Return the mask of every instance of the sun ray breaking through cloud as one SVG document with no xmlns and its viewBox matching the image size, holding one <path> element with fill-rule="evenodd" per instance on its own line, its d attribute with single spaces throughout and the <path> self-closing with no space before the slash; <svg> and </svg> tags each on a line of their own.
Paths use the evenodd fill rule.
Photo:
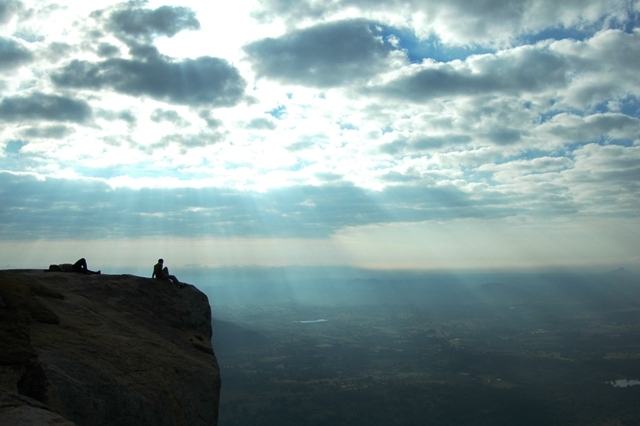
<svg viewBox="0 0 640 426">
<path fill-rule="evenodd" d="M 640 110 L 639 106 L 640 8 L 638 1 L 526 2 L 404 1 L 389 3 L 343 0 L 328 3 L 242 0 L 224 9 L 200 2 L 45 2 L 10 0 L 0 4 L 0 228 L 7 265 L 24 264 L 10 246 L 36 253 L 51 239 L 72 250 L 72 240 L 88 251 L 88 241 L 104 240 L 101 246 L 136 246 L 146 255 L 137 241 L 155 241 L 166 251 L 176 244 L 202 265 L 348 264 L 376 268 L 499 268 L 607 264 L 637 268 L 640 245 L 625 236 L 640 227 Z M 215 240 L 229 251 L 216 252 Z"/>
</svg>

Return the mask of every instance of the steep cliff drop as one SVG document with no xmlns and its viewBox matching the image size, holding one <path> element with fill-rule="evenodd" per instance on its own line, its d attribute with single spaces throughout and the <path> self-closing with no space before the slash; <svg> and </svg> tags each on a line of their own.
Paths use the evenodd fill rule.
<svg viewBox="0 0 640 426">
<path fill-rule="evenodd" d="M 220 382 L 219 367 L 211 345 L 211 312 L 207 296 L 191 285 L 181 288 L 170 282 L 127 275 L 88 275 L 37 270 L 0 271 L 0 425 L 76 425 L 80 426 L 135 425 L 217 425 Z"/>
</svg>

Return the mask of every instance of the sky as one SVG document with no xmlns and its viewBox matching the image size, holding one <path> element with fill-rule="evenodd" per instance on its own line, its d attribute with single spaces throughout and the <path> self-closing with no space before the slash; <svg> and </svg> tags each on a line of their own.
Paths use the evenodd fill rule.
<svg viewBox="0 0 640 426">
<path fill-rule="evenodd" d="M 346 266 L 375 269 L 419 269 L 626 268 L 640 272 L 640 0 L 447 0 L 280 0 L 217 2 L 0 0 L 0 268 L 36 268 L 86 257 L 90 267 L 116 272 L 163 258 L 169 267 L 288 266 Z"/>
</svg>

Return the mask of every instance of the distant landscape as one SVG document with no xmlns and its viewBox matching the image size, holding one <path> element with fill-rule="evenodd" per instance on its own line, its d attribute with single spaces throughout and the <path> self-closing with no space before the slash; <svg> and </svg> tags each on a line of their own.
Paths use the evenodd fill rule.
<svg viewBox="0 0 640 426">
<path fill-rule="evenodd" d="M 213 309 L 213 345 L 221 367 L 222 380 L 220 425 L 486 425 L 640 425 L 640 386 L 635 385 L 640 378 L 640 280 L 637 274 L 622 269 L 605 273 L 530 273 L 474 274 L 382 273 L 350 271 L 353 276 L 321 278 L 320 271 L 308 271 L 306 281 L 289 271 L 296 281 L 268 280 L 246 277 L 201 287 L 209 296 Z"/>
</svg>

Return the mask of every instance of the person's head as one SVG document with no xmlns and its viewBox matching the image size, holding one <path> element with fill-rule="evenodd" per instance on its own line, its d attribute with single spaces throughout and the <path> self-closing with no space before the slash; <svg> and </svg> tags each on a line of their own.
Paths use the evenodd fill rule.
<svg viewBox="0 0 640 426">
<path fill-rule="evenodd" d="M 162 264 L 163 263 L 163 259 L 161 257 L 158 261 L 158 263 Z"/>
</svg>

